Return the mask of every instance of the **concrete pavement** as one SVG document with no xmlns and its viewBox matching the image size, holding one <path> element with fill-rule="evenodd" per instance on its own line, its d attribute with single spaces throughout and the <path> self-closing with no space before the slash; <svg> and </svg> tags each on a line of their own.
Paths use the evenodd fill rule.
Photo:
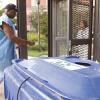
<svg viewBox="0 0 100 100">
<path fill-rule="evenodd" d="M 4 83 L 2 83 L 4 82 L 0 83 L 0 100 L 4 100 Z"/>
</svg>

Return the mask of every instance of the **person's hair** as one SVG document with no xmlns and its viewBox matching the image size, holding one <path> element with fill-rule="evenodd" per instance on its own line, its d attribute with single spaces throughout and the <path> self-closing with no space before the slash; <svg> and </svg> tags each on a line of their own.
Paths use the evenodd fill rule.
<svg viewBox="0 0 100 100">
<path fill-rule="evenodd" d="M 86 20 L 82 20 L 79 22 L 83 22 L 83 23 L 86 29 L 87 26 L 88 28 L 88 24 Z"/>
</svg>

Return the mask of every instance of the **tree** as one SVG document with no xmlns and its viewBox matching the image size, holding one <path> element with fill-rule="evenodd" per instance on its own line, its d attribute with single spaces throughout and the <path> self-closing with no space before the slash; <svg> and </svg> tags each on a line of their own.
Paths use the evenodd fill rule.
<svg viewBox="0 0 100 100">
<path fill-rule="evenodd" d="M 43 34 L 47 35 L 48 25 L 47 26 L 48 22 L 48 19 L 47 12 L 42 12 L 40 15 L 40 32 Z"/>
<path fill-rule="evenodd" d="M 40 33 L 45 35 L 46 36 L 47 35 L 48 25 L 47 27 L 48 19 L 47 11 L 43 10 L 45 9 L 40 9 L 40 14 L 39 12 L 40 20 Z M 34 32 L 38 32 L 38 12 L 33 10 L 32 11 L 32 12 L 29 17 L 30 19 L 30 21 L 32 25 Z"/>
</svg>

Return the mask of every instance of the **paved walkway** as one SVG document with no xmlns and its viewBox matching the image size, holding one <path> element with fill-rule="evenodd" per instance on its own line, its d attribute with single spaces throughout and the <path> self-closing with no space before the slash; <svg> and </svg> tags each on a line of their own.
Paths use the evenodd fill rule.
<svg viewBox="0 0 100 100">
<path fill-rule="evenodd" d="M 3 86 L 4 88 L 3 83 L 4 85 L 3 81 L 1 84 L 0 82 L 0 100 L 4 100 L 4 91 Z"/>
</svg>

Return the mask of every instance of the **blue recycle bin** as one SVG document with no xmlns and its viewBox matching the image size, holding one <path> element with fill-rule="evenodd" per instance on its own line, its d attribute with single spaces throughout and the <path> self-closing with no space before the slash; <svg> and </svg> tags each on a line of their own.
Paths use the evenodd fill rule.
<svg viewBox="0 0 100 100">
<path fill-rule="evenodd" d="M 87 60 L 83 60 L 73 56 L 70 56 L 68 57 L 45 58 L 38 58 L 27 60 L 14 60 L 12 66 L 6 69 L 5 72 L 4 84 L 5 92 L 5 98 L 9 100 L 100 100 L 100 63 L 97 63 L 93 61 Z"/>
</svg>

